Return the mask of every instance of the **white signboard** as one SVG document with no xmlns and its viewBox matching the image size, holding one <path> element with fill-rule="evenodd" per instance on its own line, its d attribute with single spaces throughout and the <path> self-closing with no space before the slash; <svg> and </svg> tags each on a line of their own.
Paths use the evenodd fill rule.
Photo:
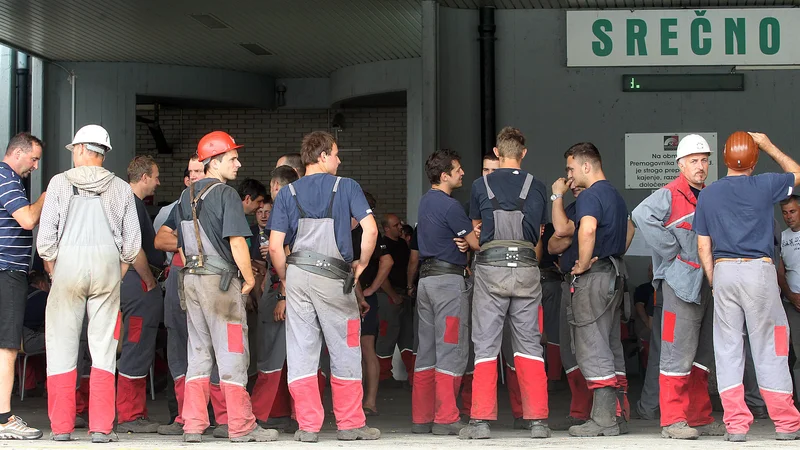
<svg viewBox="0 0 800 450">
<path fill-rule="evenodd" d="M 800 63 L 800 8 L 787 9 L 752 8 L 748 9 L 719 9 L 697 10 L 680 9 L 660 10 L 627 10 L 567 11 L 567 67 L 591 66 L 635 66 L 750 65 L 791 65 Z"/>
<path fill-rule="evenodd" d="M 717 179 L 717 134 L 709 132 L 699 132 L 695 133 L 630 133 L 625 135 L 625 175 L 626 189 L 659 189 L 677 177 L 679 172 L 675 157 L 679 140 L 689 134 L 698 134 L 706 139 L 712 152 L 709 158 L 709 173 L 705 183 L 708 184 Z"/>
</svg>

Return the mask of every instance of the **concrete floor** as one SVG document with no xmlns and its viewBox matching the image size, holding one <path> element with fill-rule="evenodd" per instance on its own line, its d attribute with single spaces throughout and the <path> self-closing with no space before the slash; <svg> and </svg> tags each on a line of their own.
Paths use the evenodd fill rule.
<svg viewBox="0 0 800 450">
<path fill-rule="evenodd" d="M 598 449 L 602 448 L 617 449 L 632 448 L 639 449 L 666 448 L 707 450 L 710 445 L 720 445 L 726 448 L 766 448 L 797 447 L 800 441 L 782 442 L 774 441 L 774 426 L 770 420 L 757 420 L 752 427 L 746 444 L 736 444 L 725 442 L 722 437 L 708 437 L 693 441 L 674 441 L 660 438 L 660 425 L 655 421 L 634 420 L 630 424 L 630 434 L 611 438 L 575 438 L 568 436 L 566 431 L 554 432 L 552 438 L 533 442 L 526 431 L 512 429 L 513 420 L 508 405 L 508 395 L 502 385 L 499 390 L 499 402 L 500 418 L 492 427 L 492 436 L 491 440 L 465 441 L 453 437 L 441 437 L 430 435 L 415 435 L 410 432 L 410 391 L 402 389 L 388 389 L 380 393 L 378 405 L 380 416 L 368 418 L 368 424 L 382 430 L 381 440 L 365 442 L 341 442 L 336 440 L 334 419 L 330 407 L 330 397 L 326 398 L 326 421 L 318 443 L 312 448 L 331 448 L 360 447 L 364 448 L 413 447 L 496 447 L 517 447 Z M 77 441 L 65 443 L 47 440 L 50 432 L 46 409 L 46 398 L 27 398 L 21 403 L 17 395 L 13 402 L 13 411 L 33 426 L 43 430 L 44 438 L 36 441 L 0 441 L 0 448 L 68 448 L 72 449 L 101 447 L 92 444 L 86 430 L 76 430 L 73 436 Z M 184 444 L 179 436 L 139 435 L 125 434 L 120 436 L 120 442 L 109 444 L 103 447 L 132 449 L 217 448 L 231 445 L 228 441 L 204 436 L 203 444 Z M 550 393 L 551 422 L 568 414 L 569 391 L 563 390 Z M 168 422 L 169 415 L 164 394 L 160 393 L 155 401 L 147 401 L 152 420 Z M 291 434 L 282 434 L 277 442 L 261 444 L 274 446 L 303 447 L 308 445 L 293 441 Z M 638 397 L 638 379 L 632 379 L 632 402 Z M 720 421 L 721 413 L 714 413 Z"/>
</svg>

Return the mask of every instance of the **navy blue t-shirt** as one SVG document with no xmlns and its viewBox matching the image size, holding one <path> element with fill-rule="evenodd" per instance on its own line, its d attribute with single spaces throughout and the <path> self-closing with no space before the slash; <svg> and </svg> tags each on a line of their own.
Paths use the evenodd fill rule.
<svg viewBox="0 0 800 450">
<path fill-rule="evenodd" d="M 581 219 L 586 216 L 594 217 L 597 221 L 594 249 L 592 255 L 601 259 L 611 256 L 619 256 L 625 253 L 628 210 L 622 197 L 608 180 L 600 180 L 582 192 L 576 201 L 576 232 L 579 227 Z"/>
<path fill-rule="evenodd" d="M 332 213 L 336 243 L 342 258 L 348 263 L 353 262 L 353 250 L 351 232 L 351 216 L 359 222 L 372 212 L 360 186 L 356 181 L 348 178 L 341 178 L 333 204 Z M 324 218 L 328 208 L 336 179 L 334 175 L 318 173 L 306 176 L 292 183 L 297 194 L 297 199 L 308 218 Z M 273 231 L 286 233 L 285 243 L 292 249 L 296 235 L 300 213 L 290 190 L 282 188 L 278 194 L 270 217 L 268 227 Z"/>
<path fill-rule="evenodd" d="M 562 253 L 559 262 L 560 269 L 564 273 L 569 273 L 575 265 L 575 261 L 578 260 L 578 246 L 577 223 L 571 245 Z M 576 214 L 576 208 L 577 202 L 573 202 L 565 207 L 565 212 L 568 220 L 575 222 Z"/>
<path fill-rule="evenodd" d="M 543 249 L 544 249 L 542 258 L 539 264 L 539 268 L 542 269 L 555 268 L 556 256 L 550 254 L 547 250 L 547 246 L 550 239 L 554 234 L 555 230 L 553 224 L 548 222 L 545 226 L 543 231 L 542 238 Z"/>
<path fill-rule="evenodd" d="M 547 205 L 546 188 L 542 182 L 534 178 L 531 185 L 522 209 L 524 214 L 523 225 L 524 239 L 536 245 L 539 239 L 541 223 L 547 223 Z M 527 173 L 520 169 L 498 169 L 486 176 L 489 185 L 496 197 L 501 208 L 509 211 L 516 210 Z M 493 203 L 488 196 L 482 176 L 472 183 L 469 218 L 473 220 L 482 220 L 480 239 L 481 245 L 494 239 Z"/>
<path fill-rule="evenodd" d="M 436 189 L 430 189 L 421 199 L 418 211 L 419 221 L 417 227 L 417 241 L 421 260 L 433 258 L 453 264 L 463 266 L 467 265 L 467 255 L 459 250 L 453 239 L 457 237 L 462 238 L 472 230 L 472 224 L 459 202 L 446 193 Z"/>
<path fill-rule="evenodd" d="M 794 183 L 794 174 L 767 173 L 754 176 L 727 176 L 707 186 L 698 200 L 694 221 L 694 228 L 697 234 L 711 237 L 713 258 L 750 258 L 773 257 L 774 249 L 773 235 L 774 227 L 773 205 L 789 197 L 793 191 Z"/>
</svg>

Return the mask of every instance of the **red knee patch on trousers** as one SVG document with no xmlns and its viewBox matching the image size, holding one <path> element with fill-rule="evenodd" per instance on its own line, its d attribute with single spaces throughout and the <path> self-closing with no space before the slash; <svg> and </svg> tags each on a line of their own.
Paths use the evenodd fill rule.
<svg viewBox="0 0 800 450">
<path fill-rule="evenodd" d="M 379 323 L 379 335 L 382 336 L 386 336 L 388 329 L 389 324 L 388 321 L 384 320 L 380 320 Z"/>
<path fill-rule="evenodd" d="M 122 316 L 120 311 L 118 315 L 115 326 L 113 336 L 115 340 L 119 340 L 120 338 L 122 322 Z"/>
<path fill-rule="evenodd" d="M 360 319 L 352 319 L 347 321 L 347 336 L 346 338 L 348 347 L 358 347 L 360 342 Z"/>
<path fill-rule="evenodd" d="M 127 338 L 128 342 L 137 343 L 140 341 L 143 324 L 143 318 L 139 316 L 131 316 L 128 323 Z"/>
<path fill-rule="evenodd" d="M 228 351 L 232 353 L 244 353 L 243 334 L 242 325 L 234 323 L 227 323 Z"/>
<path fill-rule="evenodd" d="M 776 356 L 783 357 L 788 356 L 788 343 L 789 339 L 787 327 L 785 326 L 774 326 L 774 336 L 775 350 Z"/>
<path fill-rule="evenodd" d="M 674 342 L 674 334 L 676 319 L 676 315 L 674 312 L 664 311 L 663 313 L 663 317 L 662 340 L 672 343 Z"/>
<path fill-rule="evenodd" d="M 544 328 L 544 318 L 543 307 L 541 304 L 538 308 L 538 323 L 540 335 L 543 332 Z"/>
<path fill-rule="evenodd" d="M 459 338 L 460 318 L 456 316 L 446 316 L 445 330 L 443 339 L 444 343 L 451 344 L 458 344 Z"/>
</svg>

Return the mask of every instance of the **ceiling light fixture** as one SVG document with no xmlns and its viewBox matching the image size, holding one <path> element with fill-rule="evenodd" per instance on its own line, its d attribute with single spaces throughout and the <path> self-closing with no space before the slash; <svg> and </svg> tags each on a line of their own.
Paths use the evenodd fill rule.
<svg viewBox="0 0 800 450">
<path fill-rule="evenodd" d="M 210 14 L 190 14 L 190 17 L 206 27 L 213 30 L 220 29 L 226 29 L 230 28 L 229 26 L 214 16 Z"/>
<path fill-rule="evenodd" d="M 273 53 L 265 48 L 258 44 L 248 43 L 239 43 L 240 46 L 246 50 L 257 56 L 273 56 Z"/>
</svg>

